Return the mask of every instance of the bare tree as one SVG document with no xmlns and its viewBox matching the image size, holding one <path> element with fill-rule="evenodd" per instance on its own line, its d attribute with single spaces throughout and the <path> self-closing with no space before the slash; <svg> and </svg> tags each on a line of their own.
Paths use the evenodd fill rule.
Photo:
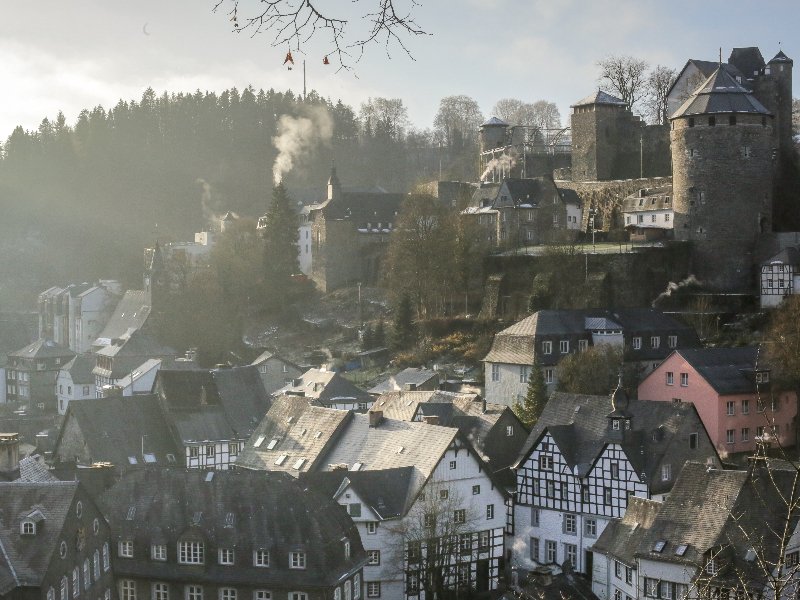
<svg viewBox="0 0 800 600">
<path fill-rule="evenodd" d="M 792 118 L 793 132 L 796 136 L 800 131 L 800 98 L 793 98 L 792 103 Z"/>
<path fill-rule="evenodd" d="M 542 129 L 557 129 L 561 127 L 561 118 L 560 113 L 555 103 L 544 100 L 539 100 L 533 103 L 533 124 Z"/>
<path fill-rule="evenodd" d="M 336 56 L 341 68 L 350 68 L 349 59 L 359 60 L 368 46 L 381 43 L 389 54 L 394 44 L 413 59 L 406 43 L 407 38 L 427 34 L 414 19 L 414 9 L 420 4 L 418 0 L 367 0 L 368 7 L 360 18 L 367 29 L 361 33 L 351 34 L 352 21 L 344 15 L 341 8 L 321 7 L 319 0 L 218 0 L 212 10 L 224 12 L 229 16 L 235 32 L 240 33 L 246 31 L 253 35 L 264 32 L 272 36 L 271 46 L 287 46 L 298 50 L 313 37 L 321 31 L 326 33 L 330 47 L 328 54 Z"/>
<path fill-rule="evenodd" d="M 378 136 L 382 134 L 394 140 L 400 140 L 404 138 L 406 129 L 410 123 L 406 106 L 403 103 L 402 99 L 377 97 L 375 98 L 368 98 L 367 102 L 361 103 L 359 114 L 363 133 L 368 136 Z"/>
<path fill-rule="evenodd" d="M 668 112 L 667 97 L 669 92 L 677 77 L 677 72 L 673 69 L 660 65 L 656 65 L 647 76 L 645 105 L 650 123 L 667 125 L 669 116 Z"/>
<path fill-rule="evenodd" d="M 617 95 L 630 106 L 632 110 L 637 111 L 639 102 L 643 97 L 645 93 L 648 64 L 646 61 L 625 55 L 621 56 L 613 55 L 597 62 L 600 72 L 598 80 L 602 88 L 609 92 Z"/>
<path fill-rule="evenodd" d="M 439 109 L 434 121 L 434 128 L 437 138 L 448 147 L 458 150 L 474 142 L 477 138 L 478 128 L 483 121 L 483 117 L 478 104 L 475 100 L 465 95 L 453 95 L 441 99 Z"/>
<path fill-rule="evenodd" d="M 513 126 L 516 125 L 531 126 L 535 125 L 535 114 L 533 104 L 527 103 L 521 100 L 512 98 L 505 98 L 498 101 L 493 108 L 493 115 Z"/>
</svg>

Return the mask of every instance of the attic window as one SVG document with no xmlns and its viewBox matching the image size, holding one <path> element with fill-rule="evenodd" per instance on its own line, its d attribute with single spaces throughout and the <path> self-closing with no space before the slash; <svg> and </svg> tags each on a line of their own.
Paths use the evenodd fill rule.
<svg viewBox="0 0 800 600">
<path fill-rule="evenodd" d="M 659 553 L 663 552 L 664 549 L 666 545 L 666 541 L 662 540 L 657 540 L 659 541 L 656 541 L 653 547 L 653 551 Z"/>
<path fill-rule="evenodd" d="M 402 454 L 404 452 L 405 448 L 404 446 L 400 446 L 397 450 L 398 455 L 399 454 Z"/>
<path fill-rule="evenodd" d="M 234 525 L 235 517 L 234 513 L 229 511 L 226 515 L 225 520 L 225 526 L 227 527 L 231 527 Z"/>
<path fill-rule="evenodd" d="M 266 437 L 262 435 L 257 438 L 253 446 L 257 448 L 260 447 L 263 442 L 265 438 Z"/>
<path fill-rule="evenodd" d="M 148 453 L 143 455 L 144 462 L 150 464 L 156 463 L 157 462 L 156 457 L 153 453 Z"/>
<path fill-rule="evenodd" d="M 133 465 L 137 465 L 138 463 L 138 461 L 136 457 L 134 456 L 129 456 L 128 459 L 129 464 Z"/>
<path fill-rule="evenodd" d="M 355 462 L 357 463 L 354 463 L 350 470 L 353 471 L 359 471 L 361 468 L 363 464 L 364 463 L 359 462 Z"/>
<path fill-rule="evenodd" d="M 268 444 L 266 449 L 271 450 L 275 448 L 279 441 L 279 439 L 278 438 L 273 438 Z M 263 442 L 263 437 L 262 440 Z"/>
<path fill-rule="evenodd" d="M 213 479 L 215 471 L 211 471 L 207 473 L 205 477 L 205 482 L 211 482 Z"/>
<path fill-rule="evenodd" d="M 36 523 L 31 520 L 24 520 L 21 522 L 20 533 L 22 535 L 36 535 Z"/>
<path fill-rule="evenodd" d="M 288 455 L 282 454 L 275 460 L 274 464 L 279 466 L 283 464 L 286 460 Z"/>
<path fill-rule="evenodd" d="M 300 470 L 305 462 L 306 462 L 306 458 L 299 458 L 293 465 L 293 469 L 298 470 Z"/>
<path fill-rule="evenodd" d="M 681 544 L 676 547 L 676 548 L 674 552 L 676 556 L 684 556 L 688 548 L 688 544 Z"/>
<path fill-rule="evenodd" d="M 294 421 L 294 417 L 292 416 L 291 416 L 287 418 L 287 423 L 290 424 Z"/>
<path fill-rule="evenodd" d="M 126 519 L 130 521 L 134 519 L 136 511 L 136 507 L 134 506 L 130 506 L 127 512 Z"/>
</svg>

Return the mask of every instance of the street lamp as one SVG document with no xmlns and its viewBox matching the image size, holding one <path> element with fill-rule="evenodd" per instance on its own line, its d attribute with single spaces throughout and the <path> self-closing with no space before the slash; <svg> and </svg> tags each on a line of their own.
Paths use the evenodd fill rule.
<svg viewBox="0 0 800 600">
<path fill-rule="evenodd" d="M 596 212 L 597 212 L 595 208 L 590 208 L 589 213 L 589 224 L 591 228 L 592 234 L 593 253 L 597 252 L 596 251 L 595 236 L 595 222 Z"/>
</svg>

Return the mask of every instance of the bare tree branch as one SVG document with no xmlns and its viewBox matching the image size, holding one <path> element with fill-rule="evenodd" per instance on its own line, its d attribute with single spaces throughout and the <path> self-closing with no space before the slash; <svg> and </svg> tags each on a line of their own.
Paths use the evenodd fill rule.
<svg viewBox="0 0 800 600">
<path fill-rule="evenodd" d="M 212 10 L 226 12 L 233 24 L 233 30 L 238 33 L 246 31 L 252 34 L 267 33 L 272 35 L 272 47 L 285 46 L 302 52 L 302 46 L 321 32 L 326 32 L 331 49 L 326 55 L 334 55 L 338 60 L 340 69 L 352 69 L 351 61 L 356 62 L 362 57 L 367 46 L 374 44 L 383 44 L 389 57 L 392 46 L 398 46 L 413 60 L 412 54 L 406 44 L 407 38 L 427 34 L 414 19 L 413 10 L 420 5 L 419 0 L 408 0 L 408 10 L 400 11 L 396 5 L 399 0 L 367 0 L 374 5 L 360 17 L 367 26 L 365 34 L 351 36 L 348 27 L 353 23 L 337 13 L 319 10 L 317 0 L 258 0 L 218 0 Z M 351 0 L 355 4 L 362 0 Z"/>
</svg>

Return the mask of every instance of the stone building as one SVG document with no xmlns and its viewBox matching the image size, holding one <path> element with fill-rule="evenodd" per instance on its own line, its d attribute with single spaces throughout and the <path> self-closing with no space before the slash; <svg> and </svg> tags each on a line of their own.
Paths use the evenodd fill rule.
<svg viewBox="0 0 800 600">
<path fill-rule="evenodd" d="M 625 228 L 629 233 L 631 241 L 647 241 L 672 238 L 673 228 L 672 185 L 655 188 L 641 188 L 635 193 L 624 198 L 622 210 Z"/>
<path fill-rule="evenodd" d="M 661 125 L 647 125 L 637 116 L 632 113 L 629 106 L 622 100 L 610 94 L 599 90 L 572 105 L 571 125 L 572 141 L 572 180 L 577 181 L 589 180 L 594 181 L 664 176 L 669 174 L 669 144 L 667 128 Z"/>
<path fill-rule="evenodd" d="M 48 339 L 41 339 L 8 355 L 8 364 L 6 368 L 6 397 L 8 402 L 26 404 L 31 408 L 35 407 L 40 410 L 53 413 L 57 412 L 56 379 L 61 368 L 75 356 L 74 352 Z"/>
<path fill-rule="evenodd" d="M 308 221 L 311 227 L 311 278 L 320 291 L 327 292 L 354 282 L 372 283 L 377 280 L 381 262 L 387 249 L 390 235 L 396 221 L 404 195 L 382 191 L 360 192 L 344 191 L 334 168 L 331 172 L 327 187 L 327 198 L 320 203 L 308 207 Z"/>
<path fill-rule="evenodd" d="M 774 159 L 774 115 L 744 86 L 720 66 L 693 93 L 671 117 L 671 137 L 673 170 L 674 239 L 692 242 L 692 263 L 689 270 L 708 288 L 723 291 L 749 291 L 755 288 L 753 271 L 755 245 L 759 236 L 772 230 L 772 206 Z"/>
</svg>

